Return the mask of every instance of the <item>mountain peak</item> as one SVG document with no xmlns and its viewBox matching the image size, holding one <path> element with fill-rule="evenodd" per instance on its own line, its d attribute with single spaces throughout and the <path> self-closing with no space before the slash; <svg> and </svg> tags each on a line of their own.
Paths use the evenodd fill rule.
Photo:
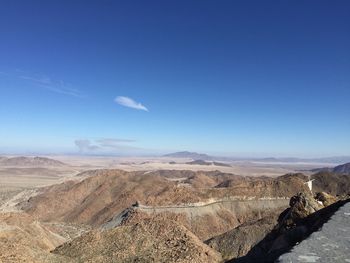
<svg viewBox="0 0 350 263">
<path fill-rule="evenodd" d="M 194 152 L 184 151 L 179 151 L 181 152 L 177 152 L 164 155 L 164 157 L 181 158 L 189 158 L 195 160 L 212 160 L 213 158 L 213 157 L 206 154 Z"/>
</svg>

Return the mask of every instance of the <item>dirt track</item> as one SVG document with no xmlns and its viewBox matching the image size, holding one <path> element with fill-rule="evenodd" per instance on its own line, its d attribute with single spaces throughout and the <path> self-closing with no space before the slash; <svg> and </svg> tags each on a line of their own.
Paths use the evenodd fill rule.
<svg viewBox="0 0 350 263">
<path fill-rule="evenodd" d="M 230 199 L 212 200 L 207 201 L 209 202 L 192 203 L 184 205 L 168 206 L 156 206 L 158 207 L 151 206 L 139 205 L 135 207 L 137 210 L 148 213 L 159 213 L 164 212 L 181 213 L 185 213 L 190 218 L 198 216 L 202 216 L 206 214 L 214 213 L 217 211 L 224 209 L 228 210 L 236 214 L 241 214 L 251 212 L 256 212 L 279 208 L 283 207 L 287 207 L 289 203 L 289 198 L 280 197 L 282 198 L 278 198 L 252 199 L 253 198 L 241 199 L 239 200 L 234 198 Z"/>
<path fill-rule="evenodd" d="M 133 209 L 146 213 L 151 214 L 163 213 L 167 212 L 179 214 L 184 214 L 192 221 L 200 217 L 207 215 L 212 215 L 216 214 L 220 211 L 226 210 L 238 217 L 241 217 L 250 214 L 254 214 L 259 215 L 273 210 L 287 208 L 289 204 L 289 198 L 282 197 L 276 198 L 262 198 L 258 199 L 250 198 L 239 198 L 233 197 L 219 200 L 208 200 L 207 202 L 191 203 L 181 205 L 167 206 L 147 206 L 140 204 L 134 206 L 123 211 L 119 214 L 115 216 L 101 228 L 108 229 L 120 225 L 124 218 L 127 217 L 129 212 Z"/>
</svg>

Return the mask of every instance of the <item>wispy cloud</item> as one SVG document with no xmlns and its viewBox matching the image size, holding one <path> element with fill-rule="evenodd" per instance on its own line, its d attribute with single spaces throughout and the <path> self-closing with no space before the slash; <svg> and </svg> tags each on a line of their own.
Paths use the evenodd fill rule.
<svg viewBox="0 0 350 263">
<path fill-rule="evenodd" d="M 139 110 L 147 111 L 148 113 L 148 109 L 145 106 L 140 103 L 135 101 L 131 98 L 123 96 L 119 96 L 115 98 L 115 102 L 119 104 L 120 105 L 131 108 Z"/>
<path fill-rule="evenodd" d="M 92 145 L 91 141 L 90 140 L 86 140 L 78 139 L 80 140 L 75 140 L 75 145 L 80 149 L 78 150 L 82 153 L 88 151 L 94 151 L 99 149 L 100 147 L 96 145 Z"/>
<path fill-rule="evenodd" d="M 121 139 L 107 138 L 104 138 L 96 140 L 96 144 L 97 142 L 100 146 L 100 147 L 117 148 L 122 144 L 125 143 L 130 143 L 135 142 L 135 140 L 125 139 Z"/>
<path fill-rule="evenodd" d="M 72 88 L 71 85 L 70 85 L 66 83 L 61 80 L 54 80 L 49 77 L 45 76 L 36 76 L 22 75 L 18 77 L 20 78 L 29 81 L 33 83 L 34 83 L 40 87 L 56 93 L 62 94 L 75 97 L 82 98 L 83 96 L 79 90 L 77 89 Z"/>
<path fill-rule="evenodd" d="M 114 150 L 124 151 L 131 150 L 138 150 L 139 148 L 129 145 L 131 143 L 136 141 L 134 140 L 129 139 L 109 138 L 101 138 L 90 141 L 92 140 L 86 139 L 78 139 L 74 141 L 75 145 L 80 149 L 78 150 L 82 153 L 89 152 L 94 152 Z"/>
</svg>

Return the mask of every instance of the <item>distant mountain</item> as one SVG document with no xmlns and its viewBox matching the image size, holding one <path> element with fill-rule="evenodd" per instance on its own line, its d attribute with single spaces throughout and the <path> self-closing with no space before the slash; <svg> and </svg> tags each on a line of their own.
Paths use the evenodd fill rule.
<svg viewBox="0 0 350 263">
<path fill-rule="evenodd" d="M 185 164 L 194 165 L 212 165 L 212 162 L 207 162 L 203 160 L 193 160 L 195 161 L 188 162 Z"/>
<path fill-rule="evenodd" d="M 198 152 L 181 151 L 183 152 L 177 152 L 164 155 L 164 157 L 181 158 L 190 158 L 194 160 L 212 160 L 213 158 L 213 157 L 206 154 L 196 153 Z"/>
<path fill-rule="evenodd" d="M 349 174 L 350 176 L 350 163 L 346 163 L 346 164 L 339 165 L 333 168 L 328 167 L 312 169 L 311 171 L 314 172 L 326 172 L 333 173 L 331 172 L 338 174 Z"/>
<path fill-rule="evenodd" d="M 231 167 L 231 165 L 226 163 L 219 162 L 215 162 L 214 160 L 213 165 L 217 166 L 230 167 Z"/>
<path fill-rule="evenodd" d="M 335 173 L 340 174 L 350 174 L 350 163 L 348 163 L 334 167 L 332 171 Z"/>
<path fill-rule="evenodd" d="M 322 172 L 332 172 L 333 168 L 327 167 L 322 167 L 324 168 L 319 168 L 311 169 L 310 171 L 315 173 Z"/>
<path fill-rule="evenodd" d="M 44 157 L 27 157 L 21 156 L 19 157 L 13 157 L 9 158 L 5 157 L 0 157 L 0 166 L 22 166 L 33 167 L 52 166 L 65 166 L 66 164 L 57 160 L 52 159 Z"/>
<path fill-rule="evenodd" d="M 280 162 L 285 163 L 312 163 L 339 164 L 346 163 L 350 162 L 350 156 L 336 156 L 332 157 L 312 158 L 308 158 L 286 157 L 274 157 L 260 158 L 238 157 L 233 157 L 211 156 L 206 154 L 194 152 L 184 151 L 180 151 L 182 152 L 177 152 L 164 155 L 164 157 L 181 158 L 189 158 L 194 160 L 217 161 L 229 162 L 236 161 L 250 161 L 259 162 L 276 163 Z"/>
<path fill-rule="evenodd" d="M 336 157 L 332 157 L 316 158 L 303 158 L 289 157 L 277 158 L 273 157 L 265 158 L 255 158 L 253 159 L 247 158 L 247 160 L 255 161 L 270 162 L 280 162 L 293 163 L 297 162 L 314 163 L 343 163 L 350 162 L 350 157 L 348 156 L 340 156 Z"/>
<path fill-rule="evenodd" d="M 333 157 L 328 157 L 315 159 L 311 159 L 319 162 L 338 163 L 349 163 L 350 161 L 350 156 L 337 156 Z"/>
<path fill-rule="evenodd" d="M 212 165 L 216 166 L 231 167 L 231 165 L 224 163 L 218 162 L 212 161 L 214 162 L 210 161 L 209 162 L 202 160 L 193 160 L 195 161 L 188 162 L 185 164 L 196 165 Z"/>
</svg>

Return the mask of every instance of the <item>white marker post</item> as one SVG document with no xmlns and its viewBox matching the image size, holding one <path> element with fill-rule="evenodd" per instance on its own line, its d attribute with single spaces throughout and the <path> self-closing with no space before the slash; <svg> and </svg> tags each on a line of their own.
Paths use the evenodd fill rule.
<svg viewBox="0 0 350 263">
<path fill-rule="evenodd" d="M 306 183 L 311 192 L 312 194 L 312 182 L 316 179 L 312 179 L 304 183 L 305 185 Z"/>
</svg>

